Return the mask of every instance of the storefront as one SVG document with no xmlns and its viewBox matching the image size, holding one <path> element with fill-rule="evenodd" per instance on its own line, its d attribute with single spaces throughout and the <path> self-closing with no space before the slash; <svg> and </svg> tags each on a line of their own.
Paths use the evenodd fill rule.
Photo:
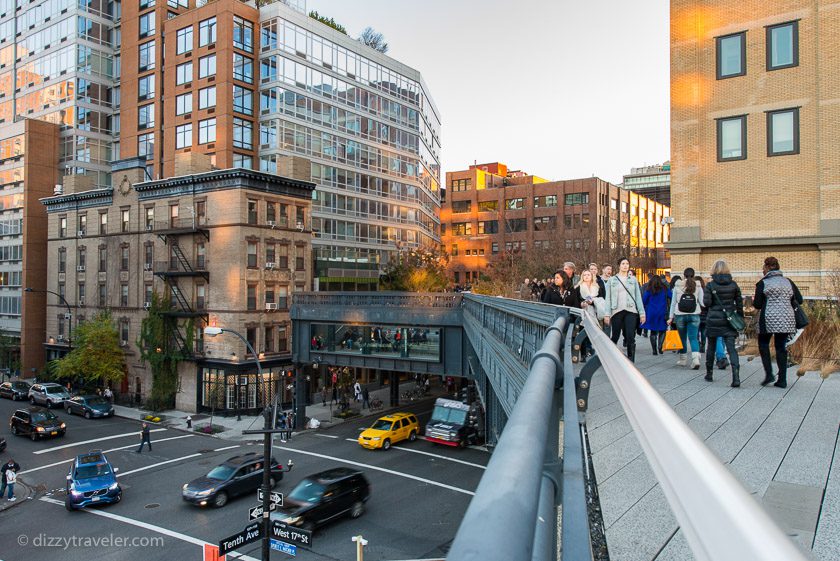
<svg viewBox="0 0 840 561">
<path fill-rule="evenodd" d="M 197 401 L 199 405 L 198 410 L 207 412 L 214 410 L 216 414 L 231 415 L 235 414 L 246 415 L 258 415 L 265 407 L 273 404 L 275 396 L 279 393 L 279 404 L 285 408 L 292 407 L 295 381 L 293 367 L 290 363 L 275 365 L 263 364 L 261 375 L 257 373 L 255 364 L 215 363 L 199 364 L 199 379 Z"/>
</svg>

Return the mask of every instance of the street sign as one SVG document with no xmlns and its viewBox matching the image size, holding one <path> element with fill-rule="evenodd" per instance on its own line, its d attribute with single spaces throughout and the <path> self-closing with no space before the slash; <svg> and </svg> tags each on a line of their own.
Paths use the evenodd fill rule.
<svg viewBox="0 0 840 561">
<path fill-rule="evenodd" d="M 288 554 L 292 556 L 296 556 L 296 546 L 277 540 L 271 538 L 270 543 L 271 549 L 282 552 Z"/>
<path fill-rule="evenodd" d="M 240 532 L 222 540 L 219 543 L 219 550 L 218 554 L 222 556 L 235 549 L 259 540 L 262 536 L 262 524 L 258 523 L 251 523 Z"/>
<path fill-rule="evenodd" d="M 262 505 L 258 505 L 249 509 L 249 520 L 262 519 L 264 510 Z M 269 503 L 269 510 L 272 511 L 276 510 L 277 505 L 273 503 Z"/>
<path fill-rule="evenodd" d="M 271 534 L 271 539 L 281 540 L 302 546 L 308 548 L 312 548 L 312 532 L 307 530 L 291 526 L 283 522 L 275 520 L 272 525 Z"/>
<path fill-rule="evenodd" d="M 279 506 L 283 506 L 283 494 L 281 493 L 272 491 L 270 494 L 270 502 L 275 505 Z M 258 501 L 262 504 L 264 497 L 263 490 L 258 488 Z"/>
</svg>

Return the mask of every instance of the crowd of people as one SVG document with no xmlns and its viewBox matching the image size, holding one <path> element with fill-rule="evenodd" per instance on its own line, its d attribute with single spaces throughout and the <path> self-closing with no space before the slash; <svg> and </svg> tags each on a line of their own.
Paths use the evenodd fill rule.
<svg viewBox="0 0 840 561">
<path fill-rule="evenodd" d="M 723 370 L 731 368 L 731 387 L 740 387 L 740 364 L 735 341 L 745 326 L 743 299 L 740 286 L 733 280 L 729 265 L 723 260 L 716 261 L 705 279 L 692 268 L 686 268 L 681 275 L 654 275 L 643 285 L 637 280 L 628 258 L 622 258 L 617 261 L 615 273 L 612 266 L 592 263 L 578 273 L 575 263 L 567 262 L 549 279 L 539 280 L 526 278 L 521 288 L 522 298 L 576 308 L 592 308 L 615 345 L 622 339 L 629 360 L 635 361 L 637 336 L 648 337 L 654 356 L 662 355 L 667 331 L 676 329 L 683 349 L 678 351 L 677 365 L 699 370 L 701 366 L 701 354 L 705 354 L 706 381 L 713 381 L 713 367 Z M 768 256 L 763 263 L 763 277 L 756 285 L 752 304 L 759 313 L 755 323 L 760 355 L 765 375 L 762 385 L 773 384 L 781 388 L 787 387 L 788 345 L 797 330 L 795 314 L 803 299 L 796 285 L 782 274 L 779 260 Z M 777 371 L 774 375 L 770 345 L 772 340 L 775 351 Z M 581 359 L 585 361 L 592 348 L 586 344 L 581 350 Z"/>
</svg>

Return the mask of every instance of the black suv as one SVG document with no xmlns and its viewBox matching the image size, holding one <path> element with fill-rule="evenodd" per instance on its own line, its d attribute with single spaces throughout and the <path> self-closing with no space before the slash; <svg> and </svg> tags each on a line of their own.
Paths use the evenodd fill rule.
<svg viewBox="0 0 840 561">
<path fill-rule="evenodd" d="M 361 472 L 353 469 L 341 467 L 332 469 L 311 475 L 304 479 L 289 493 L 284 498 L 284 506 L 278 511 L 271 514 L 271 519 L 283 522 L 289 525 L 310 530 L 334 520 L 347 513 L 353 518 L 359 517 L 364 511 L 364 504 L 369 499 L 370 489 L 368 481 Z"/>
<path fill-rule="evenodd" d="M 27 407 L 29 408 L 18 409 L 13 415 L 10 420 L 10 428 L 13 435 L 29 435 L 33 441 L 52 436 L 64 436 L 66 431 L 66 425 L 50 410 L 39 407 Z"/>
<path fill-rule="evenodd" d="M 229 498 L 249 492 L 255 492 L 263 482 L 263 455 L 254 452 L 232 457 L 220 465 L 214 468 L 206 475 L 193 480 L 182 487 L 182 500 L 201 506 L 211 505 L 217 507 L 222 507 L 227 503 Z M 270 464 L 270 485 L 272 489 L 283 477 L 284 471 L 290 470 L 292 466 L 291 460 L 286 470 L 272 458 Z"/>
<path fill-rule="evenodd" d="M 28 383 L 19 380 L 17 381 L 10 381 L 0 384 L 0 397 L 3 397 L 11 399 L 15 401 L 20 400 L 24 401 L 27 400 L 30 387 Z"/>
</svg>

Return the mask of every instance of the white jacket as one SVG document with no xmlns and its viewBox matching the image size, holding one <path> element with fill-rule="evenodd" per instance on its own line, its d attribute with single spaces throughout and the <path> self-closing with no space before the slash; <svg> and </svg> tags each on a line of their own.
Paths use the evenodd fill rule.
<svg viewBox="0 0 840 561">
<path fill-rule="evenodd" d="M 679 310 L 678 305 L 680 298 L 685 292 L 685 280 L 683 279 L 678 280 L 675 284 L 672 297 L 669 317 L 673 318 L 678 315 L 697 315 L 701 314 L 701 306 L 704 296 L 703 288 L 699 281 L 699 280 L 694 279 L 697 284 L 695 292 L 696 303 L 695 310 L 691 312 L 683 312 Z"/>
</svg>

